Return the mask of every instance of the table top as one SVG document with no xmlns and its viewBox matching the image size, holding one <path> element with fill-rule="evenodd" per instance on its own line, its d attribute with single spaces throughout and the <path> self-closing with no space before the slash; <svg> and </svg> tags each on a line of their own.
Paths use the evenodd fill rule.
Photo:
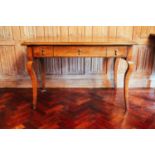
<svg viewBox="0 0 155 155">
<path fill-rule="evenodd" d="M 114 45 L 112 46 L 119 45 L 123 45 L 127 46 L 136 45 L 137 43 L 131 40 L 129 40 L 122 38 L 117 38 L 97 37 L 93 38 L 93 39 L 89 37 L 88 39 L 88 37 L 80 38 L 81 39 L 77 38 L 73 39 L 73 38 L 71 39 L 75 41 L 70 41 L 70 40 L 66 38 L 60 39 L 54 37 L 52 38 L 40 38 L 42 37 L 39 38 L 31 39 L 23 41 L 22 44 L 23 45 L 27 46 L 44 45 Z"/>
</svg>

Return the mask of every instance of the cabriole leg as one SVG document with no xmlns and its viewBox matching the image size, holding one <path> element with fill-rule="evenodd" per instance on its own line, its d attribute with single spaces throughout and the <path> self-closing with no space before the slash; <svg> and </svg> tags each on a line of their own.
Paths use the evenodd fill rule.
<svg viewBox="0 0 155 155">
<path fill-rule="evenodd" d="M 128 105 L 128 92 L 129 80 L 131 76 L 132 70 L 133 72 L 134 64 L 132 61 L 127 61 L 128 66 L 125 74 L 124 81 L 124 94 L 125 108 L 125 113 L 127 111 L 129 106 Z"/>
<path fill-rule="evenodd" d="M 37 81 L 37 77 L 34 70 L 33 65 L 33 61 L 28 61 L 27 64 L 27 70 L 31 78 L 32 83 L 33 95 L 33 109 L 36 109 L 37 99 L 37 85 L 38 85 Z"/>
</svg>

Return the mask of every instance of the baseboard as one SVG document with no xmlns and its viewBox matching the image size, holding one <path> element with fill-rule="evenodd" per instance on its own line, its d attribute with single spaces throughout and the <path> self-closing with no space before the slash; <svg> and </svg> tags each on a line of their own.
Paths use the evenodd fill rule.
<svg viewBox="0 0 155 155">
<path fill-rule="evenodd" d="M 91 87 L 98 88 L 110 88 L 114 87 L 114 83 L 113 79 L 109 79 L 107 75 L 66 75 L 60 76 L 54 75 L 50 76 L 52 75 L 46 77 L 46 87 L 49 88 L 69 88 L 67 87 L 74 88 L 82 87 L 85 88 L 93 88 Z M 14 77 L 6 79 L 1 79 L 0 82 L 0 88 L 28 88 L 32 87 L 31 84 L 30 78 L 28 77 L 18 78 L 20 77 Z M 151 88 L 155 87 L 155 76 L 153 76 L 150 78 L 145 76 L 140 78 L 135 76 L 132 76 L 130 82 L 129 87 L 134 88 Z M 117 85 L 118 88 L 122 88 L 123 86 L 123 75 L 119 75 L 121 76 L 118 76 Z M 39 82 L 40 84 L 40 79 Z"/>
</svg>

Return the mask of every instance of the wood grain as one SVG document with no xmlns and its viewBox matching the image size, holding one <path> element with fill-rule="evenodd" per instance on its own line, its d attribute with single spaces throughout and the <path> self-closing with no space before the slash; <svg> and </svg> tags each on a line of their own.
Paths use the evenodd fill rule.
<svg viewBox="0 0 155 155">
<path fill-rule="evenodd" d="M 43 94 L 39 92 L 38 106 L 36 110 L 32 110 L 30 102 L 31 102 L 31 89 L 0 89 L 1 98 L 0 99 L 0 128 L 3 129 L 41 129 L 51 129 L 55 128 L 62 129 L 121 129 L 129 128 L 127 129 L 155 129 L 155 109 L 154 111 L 155 103 L 155 98 L 154 89 L 132 89 L 130 92 L 130 98 L 129 109 L 128 113 L 124 116 L 124 108 L 123 93 L 122 89 L 118 89 L 116 94 L 116 90 L 112 89 L 100 89 L 92 88 L 94 89 L 78 88 L 80 89 L 68 88 L 64 89 L 48 89 L 47 93 Z"/>
<path fill-rule="evenodd" d="M 69 26 L 54 26 L 56 27 L 48 26 L 0 26 L 0 79 L 7 83 L 7 82 L 16 80 L 16 84 L 14 86 L 18 86 L 18 79 L 23 79 L 23 87 L 24 85 L 24 81 L 28 77 L 25 65 L 26 59 L 26 49 L 19 44 L 26 39 L 34 39 L 38 37 L 54 37 L 61 40 L 74 41 L 77 39 L 78 41 L 82 40 L 91 41 L 96 37 L 113 37 L 117 38 L 121 37 L 129 39 L 135 41 L 140 44 L 134 47 L 133 58 L 132 58 L 135 62 L 135 67 L 134 71 L 133 78 L 141 80 L 143 77 L 147 77 L 146 81 L 150 82 L 150 76 L 152 80 L 155 79 L 155 70 L 154 55 L 147 45 L 148 37 L 150 33 L 155 33 L 155 27 L 153 26 L 104 26 Z M 109 79 L 113 78 L 114 64 L 112 59 L 107 60 L 100 58 L 53 58 L 51 59 L 46 59 L 45 61 L 46 71 L 49 77 L 53 75 L 57 75 L 65 80 L 67 74 L 68 76 L 73 75 L 79 77 L 81 75 L 95 75 L 102 76 L 103 74 L 107 74 Z M 126 64 L 121 60 L 119 65 L 118 76 L 118 80 L 121 79 L 122 72 L 125 72 Z M 141 84 L 138 86 L 148 87 L 148 85 Z M 89 80 L 91 80 L 91 76 L 89 76 Z M 25 87 L 27 85 L 25 81 Z M 120 87 L 121 85 L 117 86 Z M 8 84 L 5 85 L 8 86 Z"/>
</svg>

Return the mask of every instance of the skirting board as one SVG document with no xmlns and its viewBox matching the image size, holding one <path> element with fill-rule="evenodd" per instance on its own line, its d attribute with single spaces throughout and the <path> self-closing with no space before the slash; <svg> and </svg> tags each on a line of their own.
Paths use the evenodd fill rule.
<svg viewBox="0 0 155 155">
<path fill-rule="evenodd" d="M 74 75 L 58 76 L 55 75 L 51 76 L 47 76 L 46 79 L 46 87 L 49 88 L 69 88 L 67 87 L 74 88 L 80 88 L 78 87 L 87 88 L 93 88 L 91 87 L 98 88 L 113 88 L 114 86 L 114 80 L 107 77 L 107 75 L 86 75 Z M 10 77 L 7 79 L 1 79 L 0 82 L 0 88 L 28 88 L 32 87 L 30 78 L 29 77 L 17 78 L 14 77 L 10 78 Z M 141 78 L 137 77 L 133 77 L 132 75 L 129 86 L 131 88 L 154 88 L 155 86 L 155 76 L 150 77 L 152 78 L 146 77 Z M 122 88 L 123 86 L 123 80 L 124 82 L 123 76 L 119 76 L 117 82 L 117 86 L 118 88 Z"/>
</svg>

